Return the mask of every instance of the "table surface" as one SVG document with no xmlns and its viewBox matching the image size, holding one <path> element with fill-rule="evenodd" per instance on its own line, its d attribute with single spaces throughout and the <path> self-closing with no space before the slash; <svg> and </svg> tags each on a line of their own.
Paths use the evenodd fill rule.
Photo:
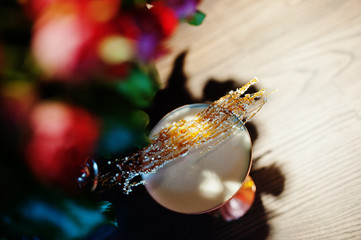
<svg viewBox="0 0 361 240">
<path fill-rule="evenodd" d="M 217 239 L 361 239 L 361 0 L 263 0 L 259 1 L 247 0 L 204 0 L 199 8 L 208 15 L 200 27 L 182 25 L 168 44 L 172 52 L 157 63 L 165 87 L 170 76 L 183 79 L 183 84 L 190 91 L 193 101 L 203 101 L 205 97 L 236 85 L 242 85 L 254 76 L 261 79 L 256 88 L 278 89 L 252 122 L 254 145 L 254 163 L 251 175 L 256 181 L 258 192 L 256 201 L 250 213 L 244 219 L 231 223 L 229 227 L 222 223 L 213 223 L 211 233 L 206 234 L 206 226 L 195 232 L 196 236 L 212 236 Z"/>
<path fill-rule="evenodd" d="M 277 89 L 249 126 L 254 143 L 254 161 L 251 174 L 257 185 L 256 199 L 250 211 L 242 219 L 229 223 L 208 214 L 191 216 L 174 213 L 158 206 L 141 189 L 131 198 L 119 204 L 118 209 L 124 220 L 120 235 L 156 238 L 161 237 L 187 239 L 360 239 L 361 235 L 361 0 L 257 0 L 204 0 L 198 9 L 208 14 L 202 25 L 196 28 L 183 23 L 168 43 L 171 53 L 156 63 L 165 89 L 158 95 L 155 102 L 156 114 L 160 115 L 182 104 L 216 99 L 230 89 L 245 83 L 256 75 L 260 80 L 256 88 Z"/>
</svg>

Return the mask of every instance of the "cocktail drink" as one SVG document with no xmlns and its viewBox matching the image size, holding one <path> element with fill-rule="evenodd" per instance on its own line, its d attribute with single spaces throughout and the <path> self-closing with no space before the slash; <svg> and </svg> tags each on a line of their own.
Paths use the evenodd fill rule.
<svg viewBox="0 0 361 240">
<path fill-rule="evenodd" d="M 249 173 L 251 165 L 252 146 L 250 137 L 247 130 L 241 122 L 234 115 L 234 123 L 237 127 L 231 134 L 223 133 L 207 143 L 189 151 L 188 154 L 179 157 L 174 160 L 155 172 L 141 175 L 145 182 L 145 186 L 150 195 L 161 205 L 171 210 L 182 213 L 191 214 L 195 214 L 207 212 L 217 209 L 229 202 L 236 194 L 240 195 L 239 191 L 246 180 L 250 181 L 247 177 Z M 150 134 L 150 138 L 155 135 L 162 129 L 170 126 L 174 122 L 191 119 L 209 105 L 207 104 L 191 104 L 179 108 L 166 115 L 153 129 Z M 255 188 L 253 183 L 251 187 L 252 196 L 245 201 L 241 198 L 237 196 L 237 203 L 241 203 L 236 210 L 247 211 L 253 200 Z M 224 206 L 224 211 L 230 211 L 229 206 Z M 229 213 L 224 213 L 225 217 L 229 220 Z"/>
<path fill-rule="evenodd" d="M 247 130 L 244 125 L 248 121 L 260 110 L 266 101 L 267 92 L 263 89 L 255 93 L 242 95 L 253 84 L 258 80 L 254 79 L 242 87 L 229 93 L 211 104 L 194 104 L 181 107 L 166 115 L 154 128 L 150 134 L 151 141 L 148 146 L 128 156 L 108 161 L 108 171 L 99 174 L 97 163 L 91 159 L 86 164 L 81 175 L 78 180 L 82 187 L 87 186 L 93 191 L 101 191 L 116 185 L 120 186 L 125 194 L 129 194 L 136 185 L 144 184 L 150 195 L 161 205 L 176 212 L 192 214 L 208 212 L 220 208 L 221 215 L 227 220 L 233 220 L 243 215 L 249 208 L 254 200 L 255 186 L 252 180 L 248 175 L 251 167 L 252 144 Z M 142 175 L 142 182 L 136 179 Z"/>
</svg>

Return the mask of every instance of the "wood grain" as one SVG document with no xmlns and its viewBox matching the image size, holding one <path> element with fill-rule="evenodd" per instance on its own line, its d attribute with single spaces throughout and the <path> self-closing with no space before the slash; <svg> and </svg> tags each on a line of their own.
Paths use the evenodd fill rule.
<svg viewBox="0 0 361 240">
<path fill-rule="evenodd" d="M 254 123 L 259 133 L 254 145 L 254 155 L 260 159 L 255 162 L 253 172 L 257 174 L 257 169 L 276 166 L 282 174 L 283 178 L 269 176 L 269 182 L 266 178 L 258 188 L 265 190 L 284 181 L 284 187 L 278 195 L 260 192 L 260 203 L 254 207 L 264 207 L 269 227 L 267 239 L 361 239 L 361 0 L 261 0 L 257 1 L 251 0 L 204 0 L 199 8 L 208 15 L 201 27 L 180 26 L 173 38 L 167 43 L 172 53 L 157 63 L 164 85 L 172 68 L 175 57 L 184 51 L 188 51 L 184 68 L 188 80 L 187 85 L 194 96 L 199 98 L 207 81 L 215 79 L 221 82 L 231 79 L 243 84 L 254 76 L 261 78 L 260 86 L 278 90 L 255 118 Z M 241 233 L 237 230 L 224 230 L 221 226 L 213 233 L 221 239 L 238 239 Z M 247 224 L 247 228 L 250 232 L 257 231 L 259 222 L 254 215 Z"/>
</svg>

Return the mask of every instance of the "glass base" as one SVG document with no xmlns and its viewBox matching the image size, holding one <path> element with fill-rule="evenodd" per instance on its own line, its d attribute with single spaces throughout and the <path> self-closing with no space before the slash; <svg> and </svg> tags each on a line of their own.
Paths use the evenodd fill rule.
<svg viewBox="0 0 361 240">
<path fill-rule="evenodd" d="M 250 176 L 247 176 L 243 185 L 242 186 L 234 196 L 232 199 L 231 199 L 224 205 L 218 210 L 221 216 L 227 221 L 231 221 L 236 220 L 240 218 L 249 210 L 253 203 L 255 198 L 256 187 L 254 182 Z"/>
</svg>

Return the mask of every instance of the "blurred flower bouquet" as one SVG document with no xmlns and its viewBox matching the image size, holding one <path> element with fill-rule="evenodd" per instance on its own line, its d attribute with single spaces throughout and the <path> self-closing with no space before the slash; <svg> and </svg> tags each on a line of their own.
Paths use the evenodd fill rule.
<svg viewBox="0 0 361 240">
<path fill-rule="evenodd" d="M 35 236 L 42 238 L 69 239 L 84 237 L 97 226 L 112 221 L 108 210 L 109 204 L 93 200 L 78 193 L 76 179 L 82 165 L 88 156 L 100 156 L 106 159 L 132 151 L 147 144 L 147 140 L 145 132 L 149 116 L 142 110 L 150 105 L 152 99 L 158 89 L 157 72 L 152 63 L 166 52 L 165 42 L 181 22 L 187 22 L 193 25 L 199 25 L 206 16 L 196 9 L 200 0 L 21 0 L 2 0 L 0 4 L 0 133 L 0 187 L 2 194 L 0 201 L 0 232 L 4 237 Z"/>
</svg>

